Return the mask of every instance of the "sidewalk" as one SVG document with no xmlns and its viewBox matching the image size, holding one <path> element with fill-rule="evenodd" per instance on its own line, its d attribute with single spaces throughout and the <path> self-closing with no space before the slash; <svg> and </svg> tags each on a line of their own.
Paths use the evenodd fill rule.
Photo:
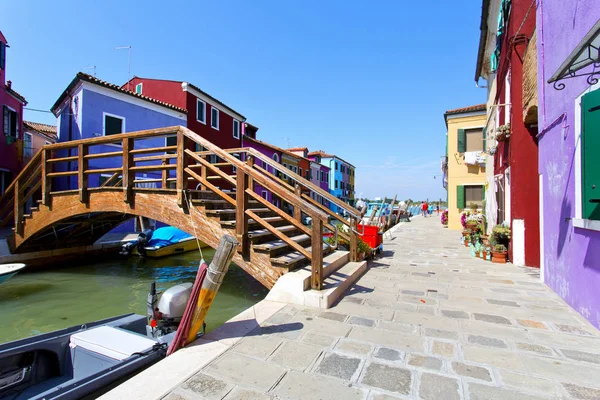
<svg viewBox="0 0 600 400">
<path fill-rule="evenodd" d="M 530 399 L 565 398 L 600 399 L 600 333 L 539 281 L 538 270 L 486 262 L 470 257 L 468 249 L 459 245 L 460 233 L 443 229 L 437 218 L 414 218 L 411 223 L 401 224 L 386 242 L 383 256 L 370 263 L 369 270 L 335 307 L 325 310 L 286 305 L 261 324 L 247 336 L 230 347 L 163 398 L 170 400 L 197 399 L 393 399 L 400 398 L 442 400 L 467 399 Z M 221 343 L 232 339 L 224 336 Z"/>
</svg>

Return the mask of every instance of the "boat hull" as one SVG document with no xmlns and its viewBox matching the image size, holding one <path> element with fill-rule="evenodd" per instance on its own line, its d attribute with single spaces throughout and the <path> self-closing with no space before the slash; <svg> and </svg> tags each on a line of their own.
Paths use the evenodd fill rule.
<svg viewBox="0 0 600 400">
<path fill-rule="evenodd" d="M 195 238 L 188 238 L 190 239 L 185 239 L 178 243 L 173 244 L 158 248 L 152 247 L 145 247 L 146 254 L 144 256 L 152 258 L 159 258 L 173 255 L 187 252 L 197 250 L 198 248 L 198 243 Z M 132 254 L 139 255 L 138 249 L 134 249 Z M 200 241 L 200 246 L 203 248 L 208 246 Z"/>
</svg>

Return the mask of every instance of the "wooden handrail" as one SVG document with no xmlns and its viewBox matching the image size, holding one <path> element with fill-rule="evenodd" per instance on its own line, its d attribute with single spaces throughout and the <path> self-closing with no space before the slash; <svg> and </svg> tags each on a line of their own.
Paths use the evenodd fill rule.
<svg viewBox="0 0 600 400">
<path fill-rule="evenodd" d="M 5 191 L 0 198 L 0 205 L 7 200 L 14 188 L 16 182 L 21 179 L 25 175 L 29 175 L 31 168 L 40 160 L 41 156 L 41 150 L 34 155 L 30 161 L 25 167 L 17 176 L 5 190 Z"/>
<path fill-rule="evenodd" d="M 77 147 L 80 143 L 85 144 L 90 146 L 104 144 L 122 144 L 123 139 L 137 139 L 161 136 L 174 135 L 178 133 L 182 126 L 172 126 L 168 127 L 141 131 L 130 133 L 124 133 L 113 135 L 84 139 L 75 140 L 68 142 L 64 142 L 46 145 L 42 147 L 51 150 L 59 150 Z"/>
</svg>

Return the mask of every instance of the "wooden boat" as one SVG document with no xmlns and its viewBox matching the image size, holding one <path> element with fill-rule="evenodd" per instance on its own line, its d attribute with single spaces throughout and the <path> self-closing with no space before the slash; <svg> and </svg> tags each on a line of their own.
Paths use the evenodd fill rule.
<svg viewBox="0 0 600 400">
<path fill-rule="evenodd" d="M 140 255 L 145 257 L 158 258 L 191 251 L 198 249 L 198 241 L 192 236 L 185 232 L 170 226 L 159 228 L 155 230 L 147 230 L 139 234 L 138 238 L 135 241 L 124 244 L 122 249 L 121 254 L 128 255 Z M 207 247 L 204 243 L 200 242 L 200 247 Z"/>
<path fill-rule="evenodd" d="M 15 275 L 27 265 L 20 263 L 14 263 L 12 264 L 1 264 L 0 267 L 0 283 L 1 283 L 9 279 Z"/>
<path fill-rule="evenodd" d="M 189 238 L 180 240 L 179 242 L 168 245 L 162 247 L 149 245 L 144 247 L 145 252 L 144 256 L 152 258 L 158 258 L 172 255 L 192 251 L 198 249 L 198 244 L 195 237 L 191 237 Z M 137 248 L 131 253 L 135 255 L 140 255 Z M 207 247 L 204 243 L 200 242 L 201 247 Z"/>
</svg>

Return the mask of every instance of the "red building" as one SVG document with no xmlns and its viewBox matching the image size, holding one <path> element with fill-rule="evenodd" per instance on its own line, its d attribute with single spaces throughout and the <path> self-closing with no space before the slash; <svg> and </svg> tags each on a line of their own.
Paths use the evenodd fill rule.
<svg viewBox="0 0 600 400">
<path fill-rule="evenodd" d="M 6 39 L 0 31 L 0 84 L 2 85 L 0 91 L 0 104 L 2 108 L 2 131 L 3 135 L 0 139 L 0 194 L 2 194 L 22 168 L 23 154 L 23 108 L 27 103 L 24 97 L 12 89 L 12 85 L 11 81 L 6 81 L 6 57 L 8 45 Z"/>
<path fill-rule="evenodd" d="M 187 82 L 166 80 L 135 77 L 122 87 L 135 92 L 179 107 L 187 110 L 187 128 L 220 147 L 225 149 L 241 147 L 241 139 L 244 129 L 245 117 L 239 113 L 194 85 Z"/>
<path fill-rule="evenodd" d="M 510 134 L 508 138 L 498 142 L 494 158 L 494 174 L 497 184 L 498 223 L 510 223 L 512 236 L 509 252 L 512 262 L 517 265 L 540 267 L 539 190 L 537 124 L 537 108 L 532 112 L 528 112 L 528 106 L 524 102 L 530 96 L 523 91 L 529 91 L 531 86 L 535 87 L 535 71 L 524 70 L 527 52 L 535 53 L 536 5 L 529 0 L 512 0 L 512 2 L 502 2 L 483 0 L 482 31 L 477 67 L 476 80 L 487 75 L 489 82 L 493 82 L 495 73 L 495 84 L 490 93 L 496 92 L 488 105 L 489 121 L 496 120 L 495 127 L 510 124 Z M 485 50 L 494 46 L 493 58 L 498 62 L 486 71 Z M 490 19 L 495 24 L 502 21 L 492 41 L 487 32 Z M 494 123 L 488 123 L 487 132 L 494 132 Z M 533 76 L 533 81 L 528 79 L 529 75 Z M 535 67 L 535 61 L 531 65 Z"/>
</svg>

